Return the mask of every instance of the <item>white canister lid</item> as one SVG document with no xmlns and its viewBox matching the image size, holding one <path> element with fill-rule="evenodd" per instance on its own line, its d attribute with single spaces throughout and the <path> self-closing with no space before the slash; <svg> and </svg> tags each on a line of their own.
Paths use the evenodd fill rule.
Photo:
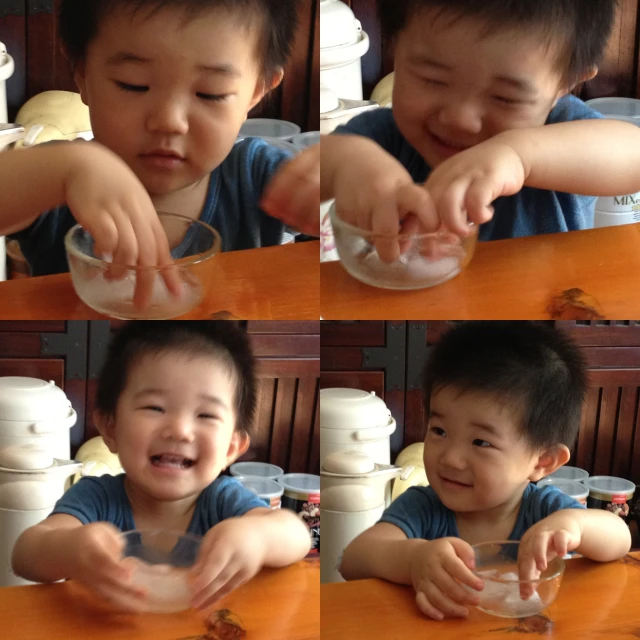
<svg viewBox="0 0 640 640">
<path fill-rule="evenodd" d="M 589 490 L 583 483 L 571 480 L 562 479 L 562 478 L 547 477 L 538 482 L 538 486 L 550 486 L 555 487 L 565 494 L 577 500 L 587 498 L 589 494 Z"/>
<path fill-rule="evenodd" d="M 335 92 L 325 85 L 321 84 L 320 87 L 320 114 L 330 113 L 339 108 L 340 104 L 340 100 Z"/>
<path fill-rule="evenodd" d="M 345 451 L 337 451 L 325 456 L 322 462 L 323 471 L 336 474 L 345 475 L 357 475 L 370 473 L 375 470 L 375 463 L 370 457 L 358 451 L 350 450 Z"/>
<path fill-rule="evenodd" d="M 316 494 L 320 493 L 320 476 L 302 473 L 292 473 L 279 476 L 276 481 L 284 487 L 285 491 L 289 490 L 295 493 L 307 494 Z"/>
<path fill-rule="evenodd" d="M 263 462 L 238 462 L 231 465 L 229 470 L 232 476 L 255 477 L 273 479 L 283 475 L 283 469 L 276 465 Z"/>
<path fill-rule="evenodd" d="M 340 388 L 329 388 L 320 390 L 320 429 L 357 430 L 387 426 L 391 419 L 391 414 L 384 401 L 371 392 L 356 389 Z"/>
<path fill-rule="evenodd" d="M 624 495 L 628 498 L 632 497 L 636 489 L 636 485 L 632 482 L 628 480 L 620 478 L 608 476 L 593 476 L 582 481 L 591 493 L 609 495 Z"/>
<path fill-rule="evenodd" d="M 564 465 L 545 478 L 570 480 L 573 481 L 582 482 L 589 477 L 589 473 L 585 470 L 577 467 L 569 466 Z"/>
<path fill-rule="evenodd" d="M 348 5 L 338 0 L 321 0 L 320 5 L 320 49 L 326 48 L 349 45 L 356 43 L 359 39 L 361 30 L 361 25 Z"/>
<path fill-rule="evenodd" d="M 0 421 L 39 421 L 44 420 L 50 422 L 68 417 L 72 409 L 71 404 L 64 392 L 51 381 L 46 381 L 34 378 L 24 377 L 0 377 Z"/>
<path fill-rule="evenodd" d="M 275 480 L 257 477 L 244 477 L 238 476 L 236 479 L 246 488 L 262 498 L 272 498 L 281 496 L 284 491 L 284 487 Z"/>
<path fill-rule="evenodd" d="M 373 487 L 362 484 L 348 484 L 346 485 L 336 486 L 323 489 L 321 499 L 321 510 L 326 511 L 349 512 L 361 512 L 384 506 L 384 493 Z"/>
</svg>

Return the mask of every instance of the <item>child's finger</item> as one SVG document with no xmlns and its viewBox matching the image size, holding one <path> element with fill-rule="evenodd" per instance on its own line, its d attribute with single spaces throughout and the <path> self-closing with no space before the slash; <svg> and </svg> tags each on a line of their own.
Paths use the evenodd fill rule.
<svg viewBox="0 0 640 640">
<path fill-rule="evenodd" d="M 444 616 L 443 612 L 438 609 L 430 602 L 426 596 L 421 590 L 416 593 L 416 602 L 419 609 L 426 615 L 431 618 L 435 620 L 442 620 Z"/>
<path fill-rule="evenodd" d="M 390 263 L 396 261 L 400 256 L 400 251 L 398 235 L 399 227 L 399 217 L 394 197 L 386 197 L 381 199 L 376 204 L 373 209 L 371 217 L 371 227 L 375 235 L 374 240 L 375 247 L 380 258 L 383 262 Z"/>
<path fill-rule="evenodd" d="M 476 591 L 472 591 L 464 587 L 461 583 L 456 580 L 442 567 L 440 571 L 433 576 L 433 581 L 444 594 L 454 602 L 461 604 L 477 605 L 480 599 L 479 595 Z"/>
<path fill-rule="evenodd" d="M 467 215 L 464 203 L 467 187 L 467 181 L 460 179 L 452 182 L 436 200 L 436 205 L 439 218 L 448 229 L 457 235 L 465 237 L 469 234 L 469 227 L 467 219 Z"/>
<path fill-rule="evenodd" d="M 130 218 L 120 212 L 113 212 L 114 221 L 117 227 L 118 237 L 118 243 L 113 255 L 113 262 L 108 269 L 108 273 L 111 279 L 123 279 L 127 274 L 128 268 L 134 267 L 138 260 L 138 244 L 135 232 Z"/>
<path fill-rule="evenodd" d="M 225 586 L 234 576 L 234 571 L 227 567 L 203 588 L 196 590 L 192 600 L 192 606 L 195 608 L 199 608 L 217 592 Z"/>
<path fill-rule="evenodd" d="M 493 189 L 490 180 L 476 180 L 472 183 L 467 191 L 464 206 L 466 208 L 468 220 L 476 224 L 482 224 L 488 221 L 493 217 L 494 209 L 491 204 L 493 200 Z"/>
<path fill-rule="evenodd" d="M 484 588 L 484 581 L 473 573 L 471 569 L 467 566 L 461 558 L 457 557 L 452 557 L 446 559 L 443 563 L 443 568 L 448 574 L 452 576 L 460 582 L 467 585 L 478 592 Z"/>
<path fill-rule="evenodd" d="M 396 204 L 400 219 L 403 219 L 412 213 L 420 222 L 420 233 L 431 233 L 437 231 L 441 224 L 435 205 L 428 191 L 422 186 L 414 184 L 410 184 L 399 188 L 396 194 Z"/>
<path fill-rule="evenodd" d="M 560 530 L 555 533 L 553 537 L 553 548 L 555 552 L 559 557 L 563 557 L 567 554 L 569 550 L 569 546 L 572 540 L 572 536 L 568 531 L 564 530 Z"/>
<path fill-rule="evenodd" d="M 198 604 L 196 607 L 201 610 L 205 609 L 214 603 L 220 600 L 233 591 L 244 584 L 249 578 L 249 576 L 243 572 L 239 572 L 229 580 L 220 588 Z"/>
<path fill-rule="evenodd" d="M 446 617 L 466 617 L 468 614 L 468 609 L 452 600 L 443 593 L 440 590 L 434 583 L 429 583 L 424 591 L 426 598 L 432 606 Z"/>
</svg>

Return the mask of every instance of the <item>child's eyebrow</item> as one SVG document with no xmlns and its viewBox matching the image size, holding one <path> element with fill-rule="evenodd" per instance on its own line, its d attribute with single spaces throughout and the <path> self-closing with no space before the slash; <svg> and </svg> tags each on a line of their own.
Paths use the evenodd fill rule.
<svg viewBox="0 0 640 640">
<path fill-rule="evenodd" d="M 130 52 L 122 51 L 114 54 L 107 59 L 107 64 L 111 66 L 117 66 L 128 63 L 140 64 L 141 65 L 153 62 L 149 59 Z M 198 65 L 197 69 L 207 73 L 232 77 L 241 77 L 241 72 L 230 63 L 223 63 L 215 65 Z"/>
<path fill-rule="evenodd" d="M 229 409 L 228 405 L 219 397 L 214 395 L 203 393 L 198 394 L 198 396 L 201 400 L 217 405 L 221 408 L 228 411 Z M 133 399 L 137 400 L 142 397 L 148 395 L 166 395 L 167 391 L 166 389 L 158 388 L 144 388 L 134 394 Z"/>
<path fill-rule="evenodd" d="M 490 424 L 473 422 L 471 425 L 481 429 L 493 436 L 499 436 L 500 434 L 499 430 L 494 426 Z"/>
<path fill-rule="evenodd" d="M 537 88 L 526 79 L 522 78 L 501 75 L 499 76 L 494 76 L 495 81 L 512 86 L 522 93 L 527 95 L 533 98 L 537 96 L 539 92 Z"/>
</svg>

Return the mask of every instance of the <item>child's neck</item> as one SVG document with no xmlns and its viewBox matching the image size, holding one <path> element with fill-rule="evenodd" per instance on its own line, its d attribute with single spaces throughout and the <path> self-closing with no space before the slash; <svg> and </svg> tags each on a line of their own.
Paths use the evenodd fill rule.
<svg viewBox="0 0 640 640">
<path fill-rule="evenodd" d="M 191 521 L 197 499 L 197 495 L 174 501 L 158 501 L 130 483 L 125 475 L 124 487 L 133 513 L 136 529 L 158 528 L 181 531 L 186 531 Z"/>
<path fill-rule="evenodd" d="M 456 512 L 455 517 L 460 538 L 472 545 L 491 540 L 508 540 L 517 519 L 522 501 L 525 486 L 522 490 L 516 491 L 510 499 L 491 509 L 484 511 Z"/>
<path fill-rule="evenodd" d="M 199 181 L 174 192 L 159 195 L 151 194 L 151 199 L 157 211 L 179 214 L 197 220 L 200 216 L 205 204 L 209 186 L 210 176 L 208 175 Z"/>
</svg>

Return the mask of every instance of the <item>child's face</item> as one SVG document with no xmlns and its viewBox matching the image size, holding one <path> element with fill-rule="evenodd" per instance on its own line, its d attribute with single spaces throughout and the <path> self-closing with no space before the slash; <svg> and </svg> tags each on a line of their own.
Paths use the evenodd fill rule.
<svg viewBox="0 0 640 640">
<path fill-rule="evenodd" d="M 260 25 L 256 18 L 255 28 L 248 28 L 233 14 L 221 7 L 203 13 L 194 19 L 186 20 L 184 12 L 174 9 L 163 9 L 154 14 L 120 11 L 106 17 L 100 27 L 99 32 L 87 49 L 86 60 L 78 66 L 75 77 L 84 101 L 89 106 L 93 131 L 96 139 L 116 153 L 131 167 L 151 195 L 161 195 L 174 192 L 198 182 L 220 164 L 230 151 L 248 112 L 264 95 L 258 60 Z"/>
<path fill-rule="evenodd" d="M 469 392 L 461 394 L 454 387 L 443 387 L 432 393 L 431 410 L 424 451 L 425 470 L 429 482 L 445 506 L 456 512 L 487 511 L 508 503 L 524 490 L 530 479 L 538 479 L 549 471 L 536 470 L 542 452 L 533 450 L 519 433 L 517 418 L 509 409 L 487 395 Z"/>
<path fill-rule="evenodd" d="M 234 401 L 236 390 L 236 383 L 226 366 L 211 357 L 187 355 L 178 351 L 163 354 L 146 355 L 130 369 L 126 386 L 118 401 L 115 420 L 100 430 L 111 450 L 118 453 L 129 482 L 158 501 L 173 501 L 196 496 L 207 486 L 230 464 L 248 448 L 249 440 L 235 431 L 236 416 Z"/>
<path fill-rule="evenodd" d="M 557 100 L 569 90 L 562 86 L 561 75 L 555 68 L 558 53 L 554 47 L 545 49 L 537 32 L 499 30 L 489 36 L 482 32 L 483 26 L 468 19 L 461 19 L 450 23 L 447 16 L 434 20 L 434 10 L 426 10 L 418 13 L 398 36 L 395 52 L 395 75 L 393 97 L 393 109 L 397 123 L 404 137 L 433 168 L 461 150 L 474 146 L 506 130 L 542 126 Z"/>
</svg>

